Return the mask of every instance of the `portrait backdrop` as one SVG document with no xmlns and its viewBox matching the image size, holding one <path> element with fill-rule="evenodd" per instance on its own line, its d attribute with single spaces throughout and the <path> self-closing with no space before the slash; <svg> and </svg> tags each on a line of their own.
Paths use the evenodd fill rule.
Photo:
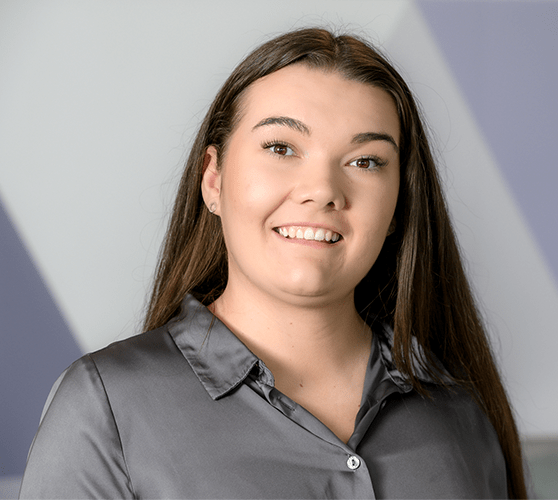
<svg viewBox="0 0 558 500">
<path fill-rule="evenodd" d="M 257 45 L 284 30 L 308 26 L 325 26 L 363 35 L 385 51 L 415 92 L 424 109 L 460 241 L 523 436 L 533 438 L 558 435 L 558 399 L 556 395 L 558 336 L 558 215 L 556 142 L 558 107 L 555 87 L 558 80 L 558 3 L 542 1 L 497 1 L 361 0 L 135 0 L 25 0 L 0 0 L 0 492 L 18 483 L 50 387 L 63 369 L 84 353 L 139 332 L 143 308 L 177 183 L 192 137 L 217 90 L 239 60 Z"/>
</svg>

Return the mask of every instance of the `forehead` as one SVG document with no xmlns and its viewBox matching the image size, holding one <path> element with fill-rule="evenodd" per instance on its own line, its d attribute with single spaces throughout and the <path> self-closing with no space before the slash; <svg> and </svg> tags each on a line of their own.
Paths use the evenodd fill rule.
<svg viewBox="0 0 558 500">
<path fill-rule="evenodd" d="M 242 99 L 240 122 L 244 127 L 252 126 L 266 116 L 288 116 L 301 120 L 312 129 L 324 124 L 331 128 L 335 127 L 348 133 L 361 132 L 369 128 L 391 133 L 395 137 L 399 137 L 399 120 L 395 104 L 391 96 L 385 91 L 375 86 L 348 79 L 336 72 L 310 68 L 301 64 L 294 64 L 281 69 L 258 80 L 248 87 Z"/>
</svg>

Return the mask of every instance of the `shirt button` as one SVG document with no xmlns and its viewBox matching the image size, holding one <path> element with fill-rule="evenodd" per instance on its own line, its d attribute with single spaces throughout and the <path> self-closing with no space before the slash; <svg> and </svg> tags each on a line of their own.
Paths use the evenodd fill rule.
<svg viewBox="0 0 558 500">
<path fill-rule="evenodd" d="M 360 459 L 357 457 L 353 455 L 354 456 L 350 456 L 347 460 L 347 465 L 349 469 L 354 470 L 358 469 L 360 466 Z"/>
</svg>

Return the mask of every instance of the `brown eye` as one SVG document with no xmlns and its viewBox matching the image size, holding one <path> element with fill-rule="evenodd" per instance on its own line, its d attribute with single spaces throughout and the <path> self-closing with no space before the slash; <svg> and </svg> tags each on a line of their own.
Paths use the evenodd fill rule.
<svg viewBox="0 0 558 500">
<path fill-rule="evenodd" d="M 349 163 L 349 165 L 354 166 L 360 169 L 367 170 L 373 170 L 378 168 L 384 165 L 384 162 L 383 162 L 377 158 L 371 157 L 362 157 L 354 160 Z"/>
<path fill-rule="evenodd" d="M 262 145 L 265 149 L 269 150 L 272 154 L 285 157 L 290 156 L 296 155 L 295 154 L 292 148 L 286 144 L 282 143 L 275 142 Z"/>
<path fill-rule="evenodd" d="M 276 154 L 281 155 L 283 156 L 288 154 L 288 147 L 284 145 L 276 145 L 272 147 L 272 151 Z"/>
<path fill-rule="evenodd" d="M 361 168 L 368 168 L 371 166 L 372 160 L 366 158 L 362 158 L 356 161 L 356 166 L 360 167 Z"/>
</svg>

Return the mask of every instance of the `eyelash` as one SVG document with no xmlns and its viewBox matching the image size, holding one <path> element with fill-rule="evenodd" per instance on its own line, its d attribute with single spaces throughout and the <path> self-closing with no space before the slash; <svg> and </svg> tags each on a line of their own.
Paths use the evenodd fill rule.
<svg viewBox="0 0 558 500">
<path fill-rule="evenodd" d="M 266 150 L 272 155 L 279 158 L 283 159 L 295 155 L 295 151 L 294 147 L 283 141 L 275 140 L 262 143 L 261 147 Z M 349 164 L 363 160 L 369 160 L 373 162 L 375 166 L 369 167 L 358 167 L 355 165 L 356 168 L 360 170 L 373 171 L 381 168 L 387 164 L 387 162 L 374 155 L 364 155 L 366 156 L 359 157 L 349 162 Z M 272 148 L 276 146 L 287 148 L 291 150 L 294 153 L 290 155 L 283 155 L 273 152 Z"/>
<path fill-rule="evenodd" d="M 284 158 L 291 156 L 294 156 L 295 152 L 295 148 L 287 143 L 282 141 L 274 140 L 273 141 L 265 142 L 261 145 L 263 149 L 268 150 L 269 153 L 275 157 Z M 272 151 L 272 148 L 276 146 L 283 147 L 290 149 L 294 153 L 291 155 L 281 155 Z"/>
<path fill-rule="evenodd" d="M 356 168 L 361 170 L 372 171 L 379 169 L 386 165 L 388 163 L 384 160 L 383 160 L 376 156 L 371 155 L 367 155 L 355 159 L 348 163 L 350 164 L 363 160 L 368 160 L 373 161 L 374 165 L 370 167 L 359 167 L 355 165 Z"/>
</svg>

